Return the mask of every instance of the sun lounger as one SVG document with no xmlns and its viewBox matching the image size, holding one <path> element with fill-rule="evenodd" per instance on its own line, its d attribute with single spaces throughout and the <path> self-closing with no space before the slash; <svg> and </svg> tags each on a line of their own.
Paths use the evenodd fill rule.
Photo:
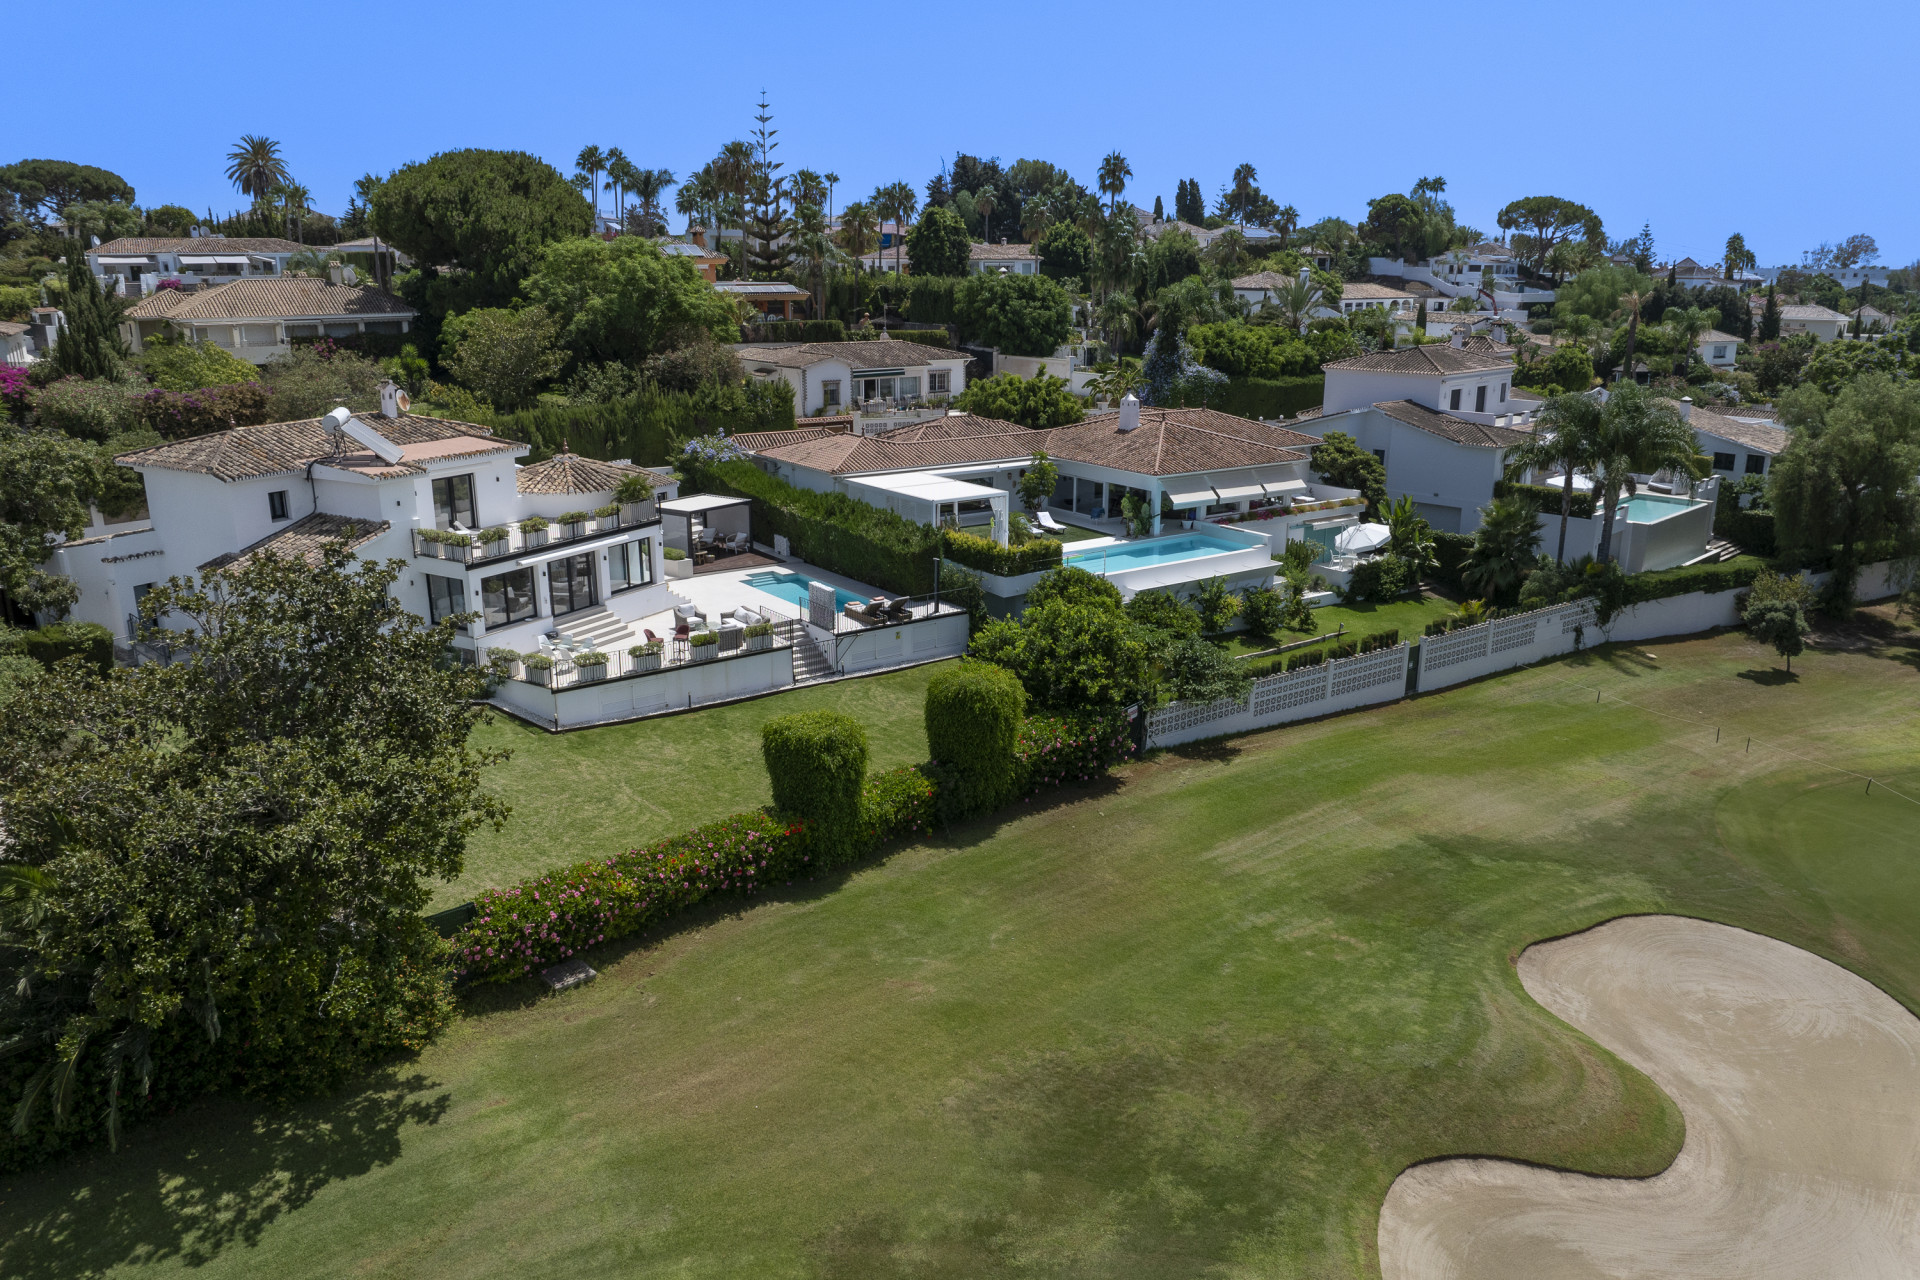
<svg viewBox="0 0 1920 1280">
<path fill-rule="evenodd" d="M 1065 527 L 1055 520 L 1049 511 L 1042 510 L 1036 513 L 1035 520 L 1039 527 L 1046 532 L 1055 533 L 1065 533 Z"/>
</svg>

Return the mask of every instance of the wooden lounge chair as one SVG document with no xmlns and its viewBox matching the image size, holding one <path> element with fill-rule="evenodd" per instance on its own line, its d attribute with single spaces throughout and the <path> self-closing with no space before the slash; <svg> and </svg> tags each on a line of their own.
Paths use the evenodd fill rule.
<svg viewBox="0 0 1920 1280">
<path fill-rule="evenodd" d="M 843 611 L 846 616 L 865 625 L 883 625 L 887 620 L 881 606 L 870 602 L 855 601 L 847 604 Z"/>
</svg>

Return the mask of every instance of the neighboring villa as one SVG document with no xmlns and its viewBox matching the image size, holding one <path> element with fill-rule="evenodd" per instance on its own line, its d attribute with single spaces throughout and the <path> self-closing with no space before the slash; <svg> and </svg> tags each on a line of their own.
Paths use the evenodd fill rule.
<svg viewBox="0 0 1920 1280">
<path fill-rule="evenodd" d="M 974 273 L 1003 272 L 1009 274 L 1034 274 L 1038 269 L 1038 256 L 1033 246 L 1023 242 L 1010 243 L 1004 236 L 998 244 L 973 243 L 969 249 L 969 270 Z"/>
<path fill-rule="evenodd" d="M 1795 304 L 1779 306 L 1780 329 L 1781 335 L 1812 334 L 1818 342 L 1831 342 L 1845 336 L 1850 323 L 1849 316 L 1825 306 L 1809 304 Z"/>
<path fill-rule="evenodd" d="M 191 289 L 160 288 L 128 309 L 119 327 L 123 338 L 134 352 L 142 350 L 146 341 L 165 331 L 184 341 L 209 342 L 256 364 L 263 364 L 275 356 L 287 353 L 296 339 L 343 338 L 366 334 L 400 335 L 408 332 L 417 312 L 393 296 L 371 287 L 346 285 L 304 276 L 240 279 L 227 284 Z"/>
<path fill-rule="evenodd" d="M 315 560 L 326 541 L 345 538 L 361 558 L 408 562 L 392 591 L 403 606 L 429 620 L 469 611 L 481 614 L 454 642 L 469 657 L 494 645 L 529 651 L 556 625 L 591 636 L 606 649 L 628 642 L 632 622 L 673 607 L 666 589 L 657 501 L 566 525 L 559 516 L 607 508 L 615 488 L 628 476 L 646 474 L 662 499 L 678 492 L 671 476 L 565 454 L 522 468 L 529 445 L 493 436 L 485 427 L 407 413 L 403 394 L 386 384 L 381 415 L 352 416 L 343 408 L 324 418 L 237 428 L 150 447 L 117 459 L 143 476 L 149 513 L 147 525 L 57 545 L 49 567 L 73 579 L 81 590 L 73 617 L 102 624 L 124 642 L 132 637 L 139 600 L 157 583 L 227 567 L 265 549 Z M 536 515 L 551 523 L 551 530 L 527 529 L 520 522 Z"/>
<path fill-rule="evenodd" d="M 1337 305 L 1339 314 L 1350 316 L 1365 309 L 1382 309 L 1392 313 L 1411 315 L 1415 309 L 1417 300 L 1414 294 L 1380 285 L 1362 281 L 1345 283 Z M 1329 316 L 1335 313 L 1329 306 L 1320 310 Z"/>
<path fill-rule="evenodd" d="M 1710 367 L 1718 369 L 1730 369 L 1735 367 L 1740 339 L 1736 336 L 1714 329 L 1700 336 L 1696 344 L 1700 359 Z"/>
<path fill-rule="evenodd" d="M 1713 411 L 1691 406 L 1683 400 L 1682 408 L 1692 426 L 1702 454 L 1710 457 L 1714 471 L 1731 479 L 1739 476 L 1767 474 L 1773 460 L 1785 449 L 1790 434 L 1771 418 L 1741 413 L 1737 408 L 1729 412 Z"/>
<path fill-rule="evenodd" d="M 962 394 L 965 387 L 967 357 L 958 351 L 894 339 L 740 346 L 734 349 L 748 375 L 760 380 L 784 379 L 793 390 L 796 414 L 803 417 L 843 411 L 853 405 L 876 402 L 907 403 Z"/>
<path fill-rule="evenodd" d="M 161 280 L 175 280 L 184 284 L 221 283 L 238 279 L 284 275 L 289 260 L 308 251 L 308 246 L 275 237 L 228 237 L 215 235 L 192 237 L 124 237 L 85 251 L 88 268 L 107 292 L 130 297 L 153 293 Z"/>
<path fill-rule="evenodd" d="M 0 364 L 15 366 L 27 366 L 34 357 L 30 326 L 24 323 L 0 322 Z"/>
</svg>

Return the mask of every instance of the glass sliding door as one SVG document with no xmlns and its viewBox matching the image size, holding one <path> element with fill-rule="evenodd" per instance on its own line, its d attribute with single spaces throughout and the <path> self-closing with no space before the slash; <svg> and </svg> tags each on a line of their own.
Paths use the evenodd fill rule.
<svg viewBox="0 0 1920 1280">
<path fill-rule="evenodd" d="M 609 548 L 609 560 L 611 589 L 613 593 L 652 583 L 651 538 L 615 544 Z"/>
<path fill-rule="evenodd" d="M 558 616 L 587 608 L 598 603 L 597 585 L 592 552 L 551 561 L 549 565 L 549 583 L 553 615 Z"/>
<path fill-rule="evenodd" d="M 485 624 L 491 628 L 532 618 L 537 614 L 534 574 L 532 568 L 522 568 L 483 579 L 481 583 L 482 609 Z"/>
</svg>

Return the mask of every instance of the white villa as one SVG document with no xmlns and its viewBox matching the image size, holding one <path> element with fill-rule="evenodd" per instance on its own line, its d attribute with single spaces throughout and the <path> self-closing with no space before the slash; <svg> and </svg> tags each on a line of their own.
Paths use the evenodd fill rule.
<svg viewBox="0 0 1920 1280">
<path fill-rule="evenodd" d="M 1718 369 L 1730 369 L 1735 367 L 1740 340 L 1737 336 L 1714 329 L 1706 332 L 1697 339 L 1696 348 L 1700 359 L 1709 366 Z"/>
<path fill-rule="evenodd" d="M 1832 342 L 1846 335 L 1851 319 L 1843 313 L 1824 306 L 1811 304 L 1796 304 L 1779 306 L 1780 330 L 1783 336 L 1805 333 L 1812 334 L 1819 342 Z"/>
<path fill-rule="evenodd" d="M 159 288 L 128 309 L 120 325 L 122 339 L 137 353 L 154 335 L 168 331 L 183 341 L 209 342 L 257 365 L 290 351 L 294 339 L 342 338 L 365 334 L 400 335 L 409 331 L 417 313 L 399 299 L 377 289 L 299 276 L 239 279 L 229 283 L 192 289 Z"/>
<path fill-rule="evenodd" d="M 1528 306 L 1552 302 L 1556 293 L 1521 283 L 1518 262 L 1508 246 L 1494 242 L 1484 242 L 1470 249 L 1453 251 L 1414 264 L 1386 258 L 1369 258 L 1369 270 L 1373 275 L 1422 284 L 1449 298 L 1469 297 L 1477 300 L 1484 309 L 1508 313 L 1508 319 L 1521 318 Z"/>
<path fill-rule="evenodd" d="M 805 417 L 842 412 L 855 404 L 912 402 L 959 395 L 965 388 L 967 356 L 958 351 L 895 339 L 859 341 L 736 346 L 735 351 L 748 375 L 763 380 L 783 379 L 792 388 L 797 416 Z"/>
<path fill-rule="evenodd" d="M 1035 274 L 1038 269 L 1038 256 L 1033 245 L 1016 241 L 1011 243 L 1003 236 L 998 244 L 973 243 L 969 249 L 969 271 L 975 273 Z"/>
<path fill-rule="evenodd" d="M 220 283 L 243 278 L 284 275 L 289 260 L 307 251 L 309 247 L 277 237 L 229 237 L 216 235 L 189 237 L 124 237 L 85 251 L 89 269 L 107 292 L 129 297 L 153 293 L 161 279 L 173 279 L 185 284 Z"/>
<path fill-rule="evenodd" d="M 1766 475 L 1772 462 L 1785 448 L 1790 434 L 1772 418 L 1740 413 L 1738 409 L 1728 413 L 1689 406 L 1682 404 L 1703 454 L 1711 458 L 1714 471 L 1730 479 L 1746 475 Z"/>
</svg>

